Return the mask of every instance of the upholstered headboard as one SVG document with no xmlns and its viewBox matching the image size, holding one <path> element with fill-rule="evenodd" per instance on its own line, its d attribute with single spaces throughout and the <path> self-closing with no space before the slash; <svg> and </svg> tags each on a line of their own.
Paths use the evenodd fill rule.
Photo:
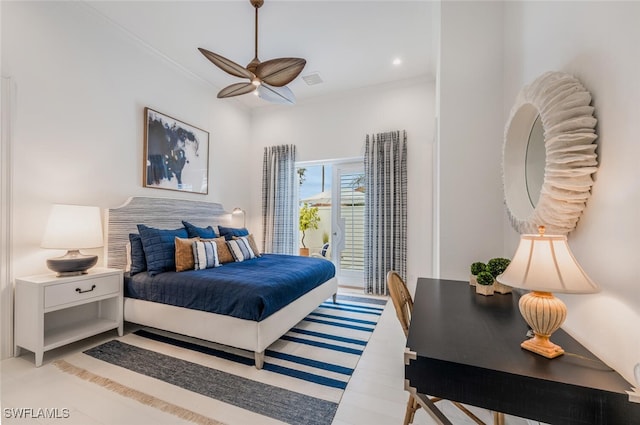
<svg viewBox="0 0 640 425">
<path fill-rule="evenodd" d="M 105 247 L 105 262 L 106 266 L 120 269 L 124 269 L 127 263 L 126 252 L 126 246 L 129 241 L 128 233 L 138 233 L 137 224 L 144 224 L 151 227 L 166 229 L 173 229 L 183 227 L 182 220 L 186 220 L 195 225 L 204 227 L 208 226 L 229 225 L 231 221 L 230 213 L 225 212 L 221 204 L 208 202 L 179 199 L 142 197 L 131 197 L 121 206 L 115 208 L 107 209 L 105 213 L 105 233 L 107 240 Z"/>
</svg>

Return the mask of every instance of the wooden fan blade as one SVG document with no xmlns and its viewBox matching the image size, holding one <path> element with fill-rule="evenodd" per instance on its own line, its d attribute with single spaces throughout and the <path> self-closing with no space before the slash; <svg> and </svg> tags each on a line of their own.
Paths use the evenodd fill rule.
<svg viewBox="0 0 640 425">
<path fill-rule="evenodd" d="M 236 63 L 215 53 L 209 51 L 203 48 L 198 48 L 199 51 L 209 60 L 214 64 L 224 71 L 230 74 L 238 77 L 243 78 L 253 79 L 255 75 L 247 69 Z"/>
<path fill-rule="evenodd" d="M 298 58 L 279 58 L 263 62 L 258 65 L 255 72 L 257 77 L 262 81 L 270 86 L 281 87 L 294 80 L 300 73 L 306 64 L 306 60 Z"/>
<path fill-rule="evenodd" d="M 236 96 L 245 94 L 253 92 L 257 87 L 250 82 L 244 83 L 236 83 L 226 87 L 221 90 L 217 95 L 218 98 L 223 98 Z"/>
<path fill-rule="evenodd" d="M 260 98 L 273 103 L 288 104 L 295 104 L 295 97 L 293 93 L 289 88 L 285 86 L 281 87 L 273 87 L 263 83 L 258 88 L 258 95 Z"/>
</svg>

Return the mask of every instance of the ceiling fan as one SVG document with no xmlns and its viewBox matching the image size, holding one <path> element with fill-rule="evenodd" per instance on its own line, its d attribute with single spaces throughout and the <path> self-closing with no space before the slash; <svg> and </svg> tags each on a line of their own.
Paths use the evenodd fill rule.
<svg viewBox="0 0 640 425">
<path fill-rule="evenodd" d="M 253 59 L 245 68 L 238 64 L 222 56 L 203 48 L 197 48 L 207 59 L 224 71 L 234 76 L 248 79 L 248 82 L 236 83 L 223 88 L 217 95 L 218 98 L 231 97 L 256 92 L 260 98 L 276 103 L 295 104 L 295 95 L 286 85 L 295 79 L 303 69 L 306 63 L 306 59 L 296 58 L 279 58 L 261 62 L 258 58 L 258 10 L 263 4 L 265 0 L 249 0 L 255 9 L 255 53 Z"/>
</svg>

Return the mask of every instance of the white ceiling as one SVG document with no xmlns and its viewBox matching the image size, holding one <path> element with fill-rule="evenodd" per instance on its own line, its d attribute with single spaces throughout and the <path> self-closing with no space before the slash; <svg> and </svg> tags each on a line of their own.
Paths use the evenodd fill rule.
<svg viewBox="0 0 640 425">
<path fill-rule="evenodd" d="M 300 77 L 288 85 L 300 102 L 315 97 L 335 94 L 344 91 L 421 77 L 433 78 L 435 66 L 432 29 L 431 1 L 359 1 L 265 0 L 265 4 L 259 10 L 259 59 L 263 61 L 280 57 L 302 57 L 308 62 Z M 152 48 L 210 85 L 213 97 L 223 87 L 243 80 L 224 73 L 200 54 L 197 48 L 202 47 L 219 54 L 243 66 L 252 61 L 254 50 L 254 9 L 249 0 L 205 1 L 88 1 L 88 5 Z M 249 93 L 236 99 L 249 107 L 265 106 L 266 102 Z M 301 77 L 318 71 L 324 83 L 308 87 Z M 394 58 L 401 58 L 401 66 L 391 65 Z M 221 98 L 221 102 L 233 100 Z"/>
</svg>

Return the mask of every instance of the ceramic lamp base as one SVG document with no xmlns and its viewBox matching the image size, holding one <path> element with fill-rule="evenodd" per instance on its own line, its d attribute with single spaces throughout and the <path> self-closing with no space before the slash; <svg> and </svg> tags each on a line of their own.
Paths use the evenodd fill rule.
<svg viewBox="0 0 640 425">
<path fill-rule="evenodd" d="M 554 358 L 563 354 L 564 350 L 559 346 L 550 341 L 550 337 L 562 324 L 566 317 L 567 311 L 566 304 L 548 292 L 533 291 L 521 297 L 519 303 L 520 312 L 535 334 L 532 339 L 524 341 L 520 346 L 523 348 L 548 358 Z"/>
<path fill-rule="evenodd" d="M 554 358 L 564 354 L 564 350 L 559 346 L 551 342 L 548 337 L 536 334 L 534 337 L 521 343 L 521 347 L 527 350 L 548 358 Z"/>
<path fill-rule="evenodd" d="M 88 269 L 96 265 L 98 257 L 95 255 L 85 255 L 79 252 L 79 250 L 69 250 L 64 256 L 47 259 L 47 267 L 56 273 L 58 277 L 86 274 Z"/>
</svg>

